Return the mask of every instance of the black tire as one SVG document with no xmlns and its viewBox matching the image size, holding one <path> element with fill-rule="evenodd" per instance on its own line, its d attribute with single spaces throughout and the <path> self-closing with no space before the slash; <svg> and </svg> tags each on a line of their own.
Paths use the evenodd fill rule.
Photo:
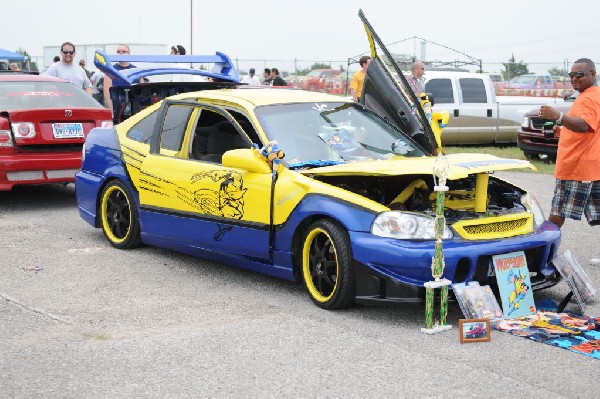
<svg viewBox="0 0 600 399">
<path fill-rule="evenodd" d="M 539 158 L 538 154 L 532 153 L 527 151 L 523 151 L 524 153 L 525 158 L 528 160 L 539 160 Z"/>
<path fill-rule="evenodd" d="M 118 180 L 112 180 L 104 189 L 101 196 L 100 209 L 101 226 L 105 236 L 114 247 L 121 249 L 129 249 L 139 247 L 142 243 L 140 234 L 139 217 L 133 196 L 125 184 Z"/>
<path fill-rule="evenodd" d="M 350 244 L 347 232 L 338 224 L 330 220 L 322 219 L 311 224 L 303 237 L 301 251 L 301 262 L 302 274 L 305 286 L 312 301 L 321 308 L 330 310 L 347 308 L 353 306 L 355 302 L 355 281 Z"/>
</svg>

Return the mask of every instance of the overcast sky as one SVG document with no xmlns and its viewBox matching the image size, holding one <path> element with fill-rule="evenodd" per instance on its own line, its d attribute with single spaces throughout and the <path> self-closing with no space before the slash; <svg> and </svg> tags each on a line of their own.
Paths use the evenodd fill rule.
<svg viewBox="0 0 600 399">
<path fill-rule="evenodd" d="M 390 47 L 390 51 L 421 56 L 421 40 L 408 38 L 417 37 L 427 39 L 425 58 L 429 60 L 468 60 L 464 56 L 443 47 L 447 47 L 483 61 L 484 70 L 491 72 L 498 71 L 511 55 L 529 64 L 531 70 L 546 69 L 555 64 L 560 67 L 580 57 L 588 57 L 600 63 L 600 9 L 593 0 L 579 0 L 574 3 L 552 0 L 451 1 L 429 0 L 424 2 L 379 0 L 312 0 L 268 2 L 193 0 L 193 8 L 190 0 L 153 1 L 143 0 L 100 0 L 95 2 L 76 0 L 29 0 L 25 1 L 3 1 L 1 7 L 0 48 L 12 50 L 23 47 L 31 56 L 42 56 L 44 46 L 56 46 L 67 40 L 79 44 L 116 43 L 181 44 L 189 50 L 191 41 L 190 29 L 193 25 L 193 54 L 212 54 L 219 50 L 234 59 L 262 60 L 271 66 L 284 64 L 283 60 L 333 61 L 338 64 L 369 50 L 366 35 L 357 15 L 360 7 L 384 43 L 402 42 Z"/>
</svg>

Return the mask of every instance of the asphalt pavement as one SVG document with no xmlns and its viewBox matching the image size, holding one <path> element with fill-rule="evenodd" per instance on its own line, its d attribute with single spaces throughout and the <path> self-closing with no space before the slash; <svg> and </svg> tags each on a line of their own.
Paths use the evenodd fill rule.
<svg viewBox="0 0 600 399">
<path fill-rule="evenodd" d="M 434 335 L 423 335 L 424 307 L 421 303 L 389 306 L 360 306 L 344 311 L 323 311 L 311 303 L 302 285 L 148 246 L 126 251 L 111 247 L 100 232 L 83 222 L 77 212 L 73 185 L 20 188 L 0 195 L 0 398 L 185 398 L 393 398 L 479 398 L 483 397 L 554 398 L 594 397 L 599 391 L 600 361 L 579 354 L 493 330 L 490 342 L 460 344 L 457 320 L 463 317 L 457 305 L 451 302 L 448 321 L 454 329 Z M 589 266 L 589 258 L 600 256 L 600 226 L 593 229 L 585 223 L 568 220 L 563 228 L 561 252 L 569 248 L 582 265 L 596 288 L 600 287 L 600 267 Z M 548 212 L 554 183 L 551 175 L 505 172 L 497 174 L 532 192 Z M 534 296 L 538 299 L 561 300 L 568 292 L 565 281 Z M 600 315 L 600 300 L 588 304 L 588 315 Z M 572 302 L 567 308 L 577 310 Z"/>
</svg>

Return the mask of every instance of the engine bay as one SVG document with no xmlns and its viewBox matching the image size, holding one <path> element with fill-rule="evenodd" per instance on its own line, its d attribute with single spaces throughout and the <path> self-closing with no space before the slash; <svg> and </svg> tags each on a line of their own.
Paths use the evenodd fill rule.
<svg viewBox="0 0 600 399">
<path fill-rule="evenodd" d="M 364 176 L 312 176 L 317 180 L 363 196 L 388 207 L 393 210 L 400 210 L 420 213 L 435 216 L 435 206 L 437 194 L 434 190 L 434 183 L 432 175 L 388 176 Z M 504 181 L 490 176 L 487 186 L 484 212 L 475 212 L 476 180 L 475 174 L 464 179 L 456 180 L 448 180 L 446 184 L 449 188 L 445 195 L 445 216 L 447 223 L 451 224 L 460 220 L 507 215 L 526 211 L 525 207 L 521 202 L 521 197 L 525 194 L 523 190 Z"/>
</svg>

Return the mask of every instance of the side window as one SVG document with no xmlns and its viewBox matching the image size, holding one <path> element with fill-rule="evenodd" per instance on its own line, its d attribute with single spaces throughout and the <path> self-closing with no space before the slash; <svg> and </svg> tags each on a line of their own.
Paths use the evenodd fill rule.
<svg viewBox="0 0 600 399">
<path fill-rule="evenodd" d="M 152 136 L 155 124 L 156 124 L 158 112 L 155 111 L 140 121 L 131 128 L 127 133 L 127 137 L 133 140 L 143 143 L 149 143 Z"/>
<path fill-rule="evenodd" d="M 454 98 L 452 84 L 450 79 L 431 79 L 426 83 L 425 87 L 425 91 L 432 94 L 434 98 L 436 104 L 450 103 L 454 103 Z"/>
<path fill-rule="evenodd" d="M 487 96 L 484 83 L 482 79 L 474 78 L 462 78 L 458 80 L 462 92 L 463 98 L 463 103 L 487 103 Z"/>
<path fill-rule="evenodd" d="M 162 149 L 177 151 L 181 150 L 184 134 L 189 121 L 190 115 L 194 108 L 186 105 L 171 105 L 168 109 L 165 118 L 161 134 L 160 147 Z"/>
</svg>

